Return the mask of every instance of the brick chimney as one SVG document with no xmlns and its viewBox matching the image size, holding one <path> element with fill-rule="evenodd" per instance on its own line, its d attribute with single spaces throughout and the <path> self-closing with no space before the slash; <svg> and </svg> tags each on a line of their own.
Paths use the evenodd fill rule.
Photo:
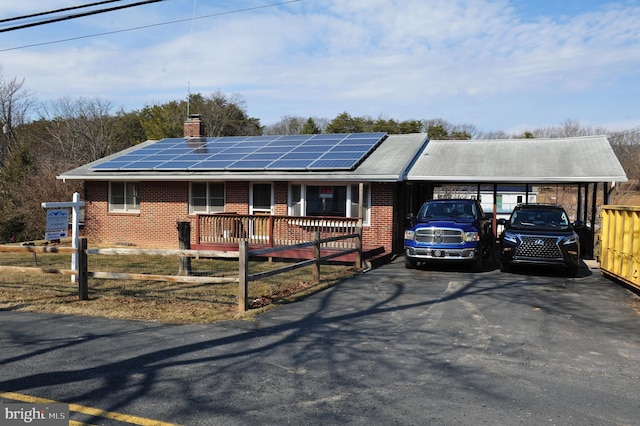
<svg viewBox="0 0 640 426">
<path fill-rule="evenodd" d="M 200 137 L 204 137 L 204 124 L 201 119 L 201 114 L 190 114 L 188 118 L 184 124 L 184 137 L 187 138 Z"/>
</svg>

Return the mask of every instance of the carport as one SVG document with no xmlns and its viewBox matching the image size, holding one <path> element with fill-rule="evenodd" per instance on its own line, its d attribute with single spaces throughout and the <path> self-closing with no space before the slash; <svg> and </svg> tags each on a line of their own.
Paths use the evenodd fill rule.
<svg viewBox="0 0 640 426">
<path fill-rule="evenodd" d="M 494 185 L 493 229 L 496 230 L 496 196 L 498 185 L 520 184 L 525 186 L 534 185 L 557 185 L 577 188 L 576 220 L 581 221 L 588 225 L 585 229 L 583 255 L 593 257 L 594 229 L 599 199 L 604 205 L 609 204 L 611 191 L 617 182 L 624 182 L 628 179 L 606 136 L 583 136 L 566 138 L 528 139 L 452 140 L 430 140 L 409 169 L 406 178 L 407 185 L 406 203 L 408 211 L 413 211 L 425 200 L 432 197 L 434 185 L 477 185 L 479 195 L 481 185 Z M 598 197 L 598 189 L 602 187 L 602 198 Z"/>
</svg>

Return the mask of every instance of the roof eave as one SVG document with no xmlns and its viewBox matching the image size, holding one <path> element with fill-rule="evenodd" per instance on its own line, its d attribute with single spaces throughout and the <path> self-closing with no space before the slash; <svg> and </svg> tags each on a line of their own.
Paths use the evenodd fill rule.
<svg viewBox="0 0 640 426">
<path fill-rule="evenodd" d="M 272 175 L 258 174 L 254 175 L 244 174 L 218 175 L 210 174 L 196 174 L 179 176 L 172 174 L 165 175 L 159 174 L 140 174 L 138 175 L 108 174 L 97 176 L 94 174 L 86 175 L 61 175 L 57 176 L 57 180 L 68 181 L 176 181 L 210 181 L 214 180 L 221 181 L 324 181 L 328 182 L 332 181 L 349 182 L 383 182 L 388 183 L 401 181 L 400 177 L 396 175 L 354 175 L 342 174 L 338 175 L 324 174 L 320 175 L 302 174 L 284 174 Z"/>
<path fill-rule="evenodd" d="M 627 176 L 595 176 L 589 177 L 585 176 L 579 177 L 541 177 L 537 176 L 521 177 L 507 177 L 469 176 L 463 177 L 441 176 L 420 176 L 412 175 L 407 178 L 409 182 L 414 181 L 448 183 L 475 183 L 479 182 L 484 183 L 581 183 L 604 182 L 628 182 Z"/>
</svg>

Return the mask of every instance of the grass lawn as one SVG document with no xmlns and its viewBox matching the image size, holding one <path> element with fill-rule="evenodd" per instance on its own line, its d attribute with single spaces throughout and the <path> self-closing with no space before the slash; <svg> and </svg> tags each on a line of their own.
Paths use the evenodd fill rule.
<svg viewBox="0 0 640 426">
<path fill-rule="evenodd" d="M 337 284 L 342 280 L 358 273 L 352 266 L 340 265 L 321 265 L 320 284 L 312 284 L 312 267 L 304 267 L 249 283 L 249 311 L 239 314 L 238 305 L 238 284 L 186 283 L 166 281 L 89 279 L 89 300 L 80 301 L 78 297 L 78 286 L 69 275 L 0 271 L 0 310 L 7 310 L 92 316 L 171 323 L 205 323 L 234 319 L 249 319 L 257 313 L 294 301 Z M 179 264 L 178 257 L 138 254 L 134 255 L 89 255 L 88 260 L 89 271 L 134 273 L 164 275 L 177 275 Z M 70 254 L 32 253 L 0 253 L 0 266 L 11 266 L 70 269 Z M 192 275 L 238 277 L 238 261 L 233 259 L 192 259 Z M 282 267 L 281 262 L 258 261 L 249 263 L 249 274 Z"/>
</svg>

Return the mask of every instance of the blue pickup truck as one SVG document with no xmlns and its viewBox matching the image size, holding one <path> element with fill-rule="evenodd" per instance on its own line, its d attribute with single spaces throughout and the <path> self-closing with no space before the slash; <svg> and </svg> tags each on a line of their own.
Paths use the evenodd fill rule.
<svg viewBox="0 0 640 426">
<path fill-rule="evenodd" d="M 405 267 L 410 268 L 415 268 L 419 262 L 465 262 L 469 264 L 473 271 L 480 272 L 483 267 L 483 259 L 489 255 L 495 244 L 495 240 L 492 230 L 492 214 L 485 215 L 479 202 L 471 199 L 445 199 L 441 200 L 431 200 L 424 203 L 416 216 L 411 215 L 407 218 L 411 221 L 410 226 L 405 230 L 404 243 Z"/>
</svg>

